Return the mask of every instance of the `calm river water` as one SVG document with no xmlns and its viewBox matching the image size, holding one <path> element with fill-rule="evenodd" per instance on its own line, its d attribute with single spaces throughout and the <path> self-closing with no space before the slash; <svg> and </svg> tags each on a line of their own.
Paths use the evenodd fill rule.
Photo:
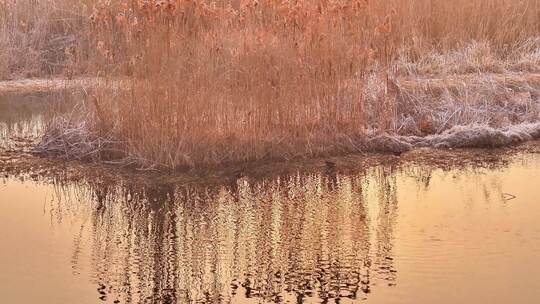
<svg viewBox="0 0 540 304">
<path fill-rule="evenodd" d="M 522 154 L 494 166 L 456 166 L 442 170 L 427 164 L 383 165 L 362 169 L 353 174 L 327 173 L 300 173 L 255 180 L 240 177 L 237 181 L 202 186 L 154 184 L 138 187 L 122 181 L 106 182 L 98 179 L 64 182 L 18 175 L 0 176 L 0 303 L 455 303 L 539 303 L 540 292 L 540 154 Z M 40 120 L 29 114 L 26 119 L 33 124 Z M 5 122 L 3 134 L 9 133 Z"/>
</svg>

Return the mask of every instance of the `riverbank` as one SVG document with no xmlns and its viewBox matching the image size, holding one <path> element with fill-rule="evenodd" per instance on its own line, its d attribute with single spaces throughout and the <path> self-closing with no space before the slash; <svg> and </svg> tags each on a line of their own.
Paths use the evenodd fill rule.
<svg viewBox="0 0 540 304">
<path fill-rule="evenodd" d="M 540 126 L 538 122 L 540 110 L 540 73 L 476 73 L 423 77 L 401 77 L 395 79 L 397 112 L 393 127 L 384 133 L 373 128 L 378 124 L 376 115 L 367 119 L 365 131 L 337 131 L 330 137 L 323 129 L 312 134 L 324 131 L 319 144 L 316 137 L 304 138 L 295 133 L 279 138 L 260 139 L 264 144 L 262 154 L 252 159 L 235 156 L 231 147 L 236 151 L 242 146 L 248 144 L 244 150 L 252 149 L 255 143 L 244 143 L 241 139 L 229 136 L 226 142 L 217 138 L 204 148 L 214 151 L 214 161 L 192 158 L 187 153 L 184 160 L 176 159 L 177 167 L 188 169 L 195 167 L 216 167 L 219 163 L 235 166 L 242 162 L 275 161 L 356 153 L 378 152 L 399 154 L 420 147 L 443 148 L 489 148 L 513 145 L 540 138 Z M 88 116 L 94 112 L 92 96 L 108 89 L 112 91 L 129 91 L 132 84 L 127 79 L 111 80 L 92 78 L 66 79 L 56 78 L 52 79 L 32 79 L 0 82 L 0 95 L 8 99 L 19 94 L 50 94 L 75 91 L 83 93 L 73 103 L 78 104 L 74 112 L 63 115 L 53 113 L 56 119 L 48 121 L 43 131 L 44 135 L 36 144 L 34 152 L 47 156 L 65 159 L 83 159 L 95 161 L 112 161 L 122 165 L 131 165 L 143 168 L 168 167 L 167 163 L 155 162 L 141 155 L 137 156 L 123 150 L 126 145 L 113 127 L 104 133 L 91 128 Z M 356 84 L 344 81 L 340 94 L 347 96 L 347 90 Z M 55 97 L 57 104 L 65 103 L 63 94 Z M 375 108 L 378 97 L 366 97 Z M 107 151 L 122 151 L 111 158 L 106 156 Z M 365 91 L 375 90 L 376 82 Z M 306 152 L 294 145 L 306 146 Z"/>
<path fill-rule="evenodd" d="M 380 152 L 399 155 L 419 148 L 493 148 L 516 145 L 540 138 L 540 123 L 536 123 L 540 110 L 540 74 L 525 73 L 521 74 L 470 74 L 439 78 L 403 79 L 396 81 L 402 100 L 414 101 L 414 106 L 404 107 L 398 127 L 393 131 L 383 134 L 372 131 L 356 134 L 341 134 L 333 144 L 334 151 L 317 153 L 270 157 L 246 162 L 232 162 L 226 166 L 198 166 L 198 172 L 210 168 L 215 171 L 222 171 L 228 167 L 235 168 L 256 165 L 261 163 L 304 162 L 306 158 L 329 157 L 338 155 Z M 0 82 L 0 96 L 4 96 L 5 113 L 22 103 L 14 96 L 28 96 L 21 105 L 26 116 L 33 117 L 33 104 L 39 105 L 40 121 L 35 123 L 40 127 L 33 126 L 32 138 L 18 138 L 10 148 L 27 153 L 38 154 L 54 161 L 78 160 L 116 163 L 117 167 L 128 166 L 141 169 L 168 169 L 150 162 L 130 158 L 102 159 L 98 156 L 111 146 L 98 137 L 93 138 L 89 129 L 75 129 L 72 121 L 63 117 L 73 118 L 73 112 L 82 112 L 85 108 L 68 109 L 68 114 L 54 113 L 51 104 L 81 104 L 87 94 L 105 87 L 126 88 L 126 80 L 107 81 L 94 78 L 74 79 L 41 79 Z M 64 94 L 54 94 L 64 92 L 82 92 L 68 101 Z M 86 144 L 87 151 L 77 150 L 81 143 Z M 47 112 L 51 112 L 51 117 L 56 117 L 56 122 L 45 117 Z M 279 152 L 283 147 L 279 145 L 270 150 Z M 452 93 L 456 98 L 450 101 L 445 98 Z M 97 141 L 82 142 L 84 136 Z M 194 165 L 181 168 L 193 172 Z M 7 115 L 16 119 L 16 111 Z M 40 98 L 31 98 L 35 94 L 40 94 Z M 53 94 L 48 99 L 47 94 Z M 9 131 L 4 135 L 9 137 Z"/>
<path fill-rule="evenodd" d="M 31 152 L 31 144 L 27 141 L 22 141 L 18 144 L 19 149 L 0 149 L 0 177 L 17 177 L 35 180 L 63 181 L 68 182 L 89 182 L 96 181 L 114 183 L 121 181 L 134 185 L 146 186 L 158 184 L 208 184 L 235 183 L 240 178 L 247 178 L 253 180 L 263 180 L 269 178 L 298 174 L 320 173 L 331 174 L 354 174 L 376 166 L 385 165 L 397 168 L 411 164 L 444 170 L 471 167 L 495 167 L 505 165 L 509 160 L 518 158 L 525 154 L 540 154 L 540 141 L 536 140 L 513 146 L 488 149 L 471 148 L 467 149 L 443 149 L 421 148 L 399 155 L 374 153 L 354 154 L 322 158 L 300 159 L 288 161 L 263 161 L 223 168 L 214 168 L 203 170 L 180 171 L 138 170 L 133 167 L 120 167 L 115 165 L 74 160 L 68 161 L 56 158 L 46 158 L 37 156 Z"/>
</svg>

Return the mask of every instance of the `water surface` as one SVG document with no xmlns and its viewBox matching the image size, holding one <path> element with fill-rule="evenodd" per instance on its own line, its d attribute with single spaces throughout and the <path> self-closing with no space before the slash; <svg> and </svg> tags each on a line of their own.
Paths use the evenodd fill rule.
<svg viewBox="0 0 540 304">
<path fill-rule="evenodd" d="M 355 175 L 325 174 L 298 174 L 255 181 L 242 178 L 231 184 L 198 186 L 182 185 L 158 185 L 134 187 L 124 183 L 102 183 L 96 180 L 76 183 L 48 183 L 17 177 L 4 178 L 0 187 L 0 293 L 2 303 L 173 303 L 177 302 L 286 303 L 360 302 L 373 303 L 535 303 L 540 295 L 540 224 L 537 186 L 540 175 L 540 155 L 522 155 L 505 165 L 488 168 L 467 167 L 444 170 L 415 165 L 373 167 Z"/>
<path fill-rule="evenodd" d="M 32 140 L 41 135 L 53 112 L 62 113 L 72 111 L 77 101 L 82 100 L 82 94 L 65 92 L 63 93 L 30 93 L 26 94 L 6 93 L 0 93 L 0 149 L 12 148 L 16 148 L 22 144 L 20 139 L 28 140 Z"/>
</svg>

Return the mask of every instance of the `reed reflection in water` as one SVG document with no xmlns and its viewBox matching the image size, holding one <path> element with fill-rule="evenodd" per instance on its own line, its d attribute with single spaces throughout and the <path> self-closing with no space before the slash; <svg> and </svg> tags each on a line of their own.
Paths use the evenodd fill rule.
<svg viewBox="0 0 540 304">
<path fill-rule="evenodd" d="M 82 220 L 80 233 L 77 237 L 72 261 L 74 270 L 81 266 L 77 254 L 85 250 L 82 246 L 88 246 L 100 299 L 135 303 L 144 302 L 172 303 L 177 302 L 226 302 L 253 299 L 271 302 L 299 302 L 317 299 L 324 301 L 331 299 L 365 299 L 378 280 L 393 284 L 398 273 L 393 264 L 392 250 L 393 228 L 397 212 L 395 175 L 391 169 L 380 167 L 364 174 L 349 176 L 315 174 L 299 175 L 252 183 L 240 178 L 234 185 L 206 187 L 201 190 L 188 187 L 154 186 L 141 191 L 124 186 L 108 188 L 103 186 L 82 188 L 70 187 L 58 188 L 54 202 L 50 205 L 54 219 L 61 220 L 66 213 L 77 214 Z M 367 193 L 379 203 L 368 206 L 365 202 Z M 93 203 L 81 208 L 77 201 L 89 201 Z"/>
</svg>

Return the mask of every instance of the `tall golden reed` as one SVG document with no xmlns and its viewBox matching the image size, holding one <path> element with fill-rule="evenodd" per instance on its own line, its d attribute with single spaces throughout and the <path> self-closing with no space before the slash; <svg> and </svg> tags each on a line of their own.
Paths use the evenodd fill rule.
<svg viewBox="0 0 540 304">
<path fill-rule="evenodd" d="M 131 82 L 129 92 L 97 93 L 92 102 L 97 112 L 98 125 L 106 132 L 113 127 L 120 137 L 129 143 L 130 152 L 143 159 L 148 159 L 170 167 L 214 164 L 270 158 L 320 154 L 336 149 L 333 144 L 341 135 L 359 133 L 363 128 L 362 80 L 378 59 L 387 64 L 391 49 L 386 41 L 391 29 L 390 16 L 382 16 L 378 9 L 363 1 L 306 3 L 302 2 L 262 1 L 208 3 L 196 1 L 119 1 L 111 4 L 97 6 L 92 16 L 92 43 L 97 46 L 92 58 L 96 69 L 108 75 L 130 75 Z M 354 86 L 344 90 L 343 85 L 357 79 Z"/>
</svg>

